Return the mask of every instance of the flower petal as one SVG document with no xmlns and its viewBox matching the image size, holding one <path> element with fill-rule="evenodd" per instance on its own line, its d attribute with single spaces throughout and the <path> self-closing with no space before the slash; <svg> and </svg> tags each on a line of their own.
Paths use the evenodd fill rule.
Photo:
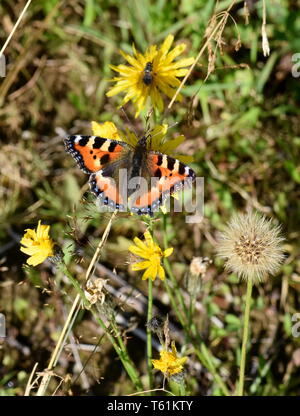
<svg viewBox="0 0 300 416">
<path fill-rule="evenodd" d="M 144 235 L 146 242 L 147 247 L 152 249 L 154 246 L 154 242 L 152 237 L 148 229 L 144 234 Z"/>
<path fill-rule="evenodd" d="M 144 250 L 138 247 L 134 246 L 130 246 L 129 249 L 130 252 L 140 257 L 147 259 L 150 257 L 151 253 L 150 253 L 146 250 Z"/>
<path fill-rule="evenodd" d="M 173 252 L 173 247 L 169 247 L 171 248 L 167 248 L 163 253 L 163 256 L 166 257 L 170 256 Z"/>
<path fill-rule="evenodd" d="M 158 267 L 158 274 L 159 278 L 163 281 L 165 278 L 165 272 L 162 266 L 160 264 Z"/>
<path fill-rule="evenodd" d="M 28 265 L 37 266 L 37 265 L 42 263 L 46 260 L 47 256 L 42 255 L 41 253 L 38 253 L 32 256 L 27 259 L 27 263 Z"/>
<path fill-rule="evenodd" d="M 160 49 L 160 53 L 161 52 L 166 55 L 169 50 L 174 40 L 174 36 L 170 34 L 170 36 L 169 34 L 163 43 Z"/>
<path fill-rule="evenodd" d="M 147 268 L 142 277 L 142 280 L 146 280 L 146 279 L 150 278 L 154 281 L 157 275 L 157 267 L 156 269 L 155 265 L 151 264 L 150 267 Z"/>
<path fill-rule="evenodd" d="M 169 64 L 178 56 L 183 53 L 183 52 L 186 48 L 186 44 L 182 43 L 173 48 L 167 55 L 164 61 L 164 65 L 168 65 Z"/>
<path fill-rule="evenodd" d="M 142 270 L 151 266 L 151 263 L 148 261 L 145 261 L 141 262 L 135 263 L 131 265 L 131 268 L 133 271 Z"/>
<path fill-rule="evenodd" d="M 136 245 L 143 250 L 147 250 L 148 246 L 147 248 L 147 244 L 146 244 L 141 240 L 137 237 L 135 237 L 134 240 L 133 240 Z"/>
</svg>

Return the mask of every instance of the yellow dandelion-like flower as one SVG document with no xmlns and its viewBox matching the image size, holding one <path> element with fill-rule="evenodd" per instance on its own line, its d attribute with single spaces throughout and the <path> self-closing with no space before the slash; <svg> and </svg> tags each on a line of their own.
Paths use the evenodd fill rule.
<svg viewBox="0 0 300 416">
<path fill-rule="evenodd" d="M 275 274 L 278 270 L 285 257 L 283 247 L 281 243 L 285 239 L 280 236 L 280 227 L 272 224 L 271 220 L 252 212 L 245 214 L 235 214 L 232 218 L 224 231 L 218 235 L 217 252 L 220 257 L 226 259 L 225 268 L 230 271 L 235 273 L 241 278 L 245 280 L 251 279 L 253 282 L 262 281 L 269 275 Z"/>
<path fill-rule="evenodd" d="M 175 152 L 175 150 L 185 139 L 185 135 L 180 135 L 172 139 L 167 138 L 166 136 L 168 129 L 167 123 L 162 125 L 157 125 L 147 133 L 150 136 L 147 143 L 148 150 L 157 151 L 161 153 L 166 154 L 186 164 L 193 162 L 193 156 L 182 155 Z M 92 129 L 93 135 L 115 140 L 122 141 L 134 147 L 137 145 L 139 139 L 134 133 L 126 129 L 126 134 L 118 130 L 113 122 L 98 123 L 92 120 Z"/>
<path fill-rule="evenodd" d="M 121 106 L 132 100 L 136 110 L 135 118 L 137 117 L 146 104 L 147 99 L 149 96 L 153 107 L 162 112 L 164 107 L 164 103 L 161 95 L 161 91 L 170 98 L 173 98 L 176 89 L 180 84 L 179 77 L 183 77 L 187 74 L 189 66 L 194 62 L 194 58 L 186 58 L 175 61 L 173 60 L 182 54 L 186 47 L 186 45 L 182 43 L 171 49 L 172 44 L 174 40 L 174 36 L 168 35 L 159 49 L 156 45 L 149 46 L 144 55 L 136 51 L 134 44 L 133 47 L 133 56 L 120 51 L 120 53 L 129 65 L 110 66 L 114 70 L 120 74 L 111 80 L 117 83 L 110 89 L 106 95 L 110 97 L 124 91 L 125 96 L 121 104 Z M 177 98 L 180 101 L 183 97 L 179 94 Z"/>
<path fill-rule="evenodd" d="M 107 121 L 103 123 L 98 123 L 92 120 L 91 124 L 93 135 L 106 138 L 113 140 L 121 140 L 119 133 L 117 129 L 117 128 L 113 122 Z"/>
<path fill-rule="evenodd" d="M 188 357 L 178 357 L 176 348 L 175 343 L 176 342 L 172 341 L 172 351 L 170 352 L 171 351 L 162 350 L 160 353 L 160 359 L 158 360 L 152 360 L 152 363 L 155 369 L 157 369 L 164 373 L 167 377 L 169 377 L 175 374 L 182 372 L 183 368 L 183 366 L 187 360 Z"/>
<path fill-rule="evenodd" d="M 167 257 L 171 255 L 173 251 L 173 248 L 167 248 L 166 250 L 162 251 L 158 245 L 154 243 L 153 239 L 149 231 L 144 232 L 145 242 L 141 241 L 139 238 L 135 237 L 134 240 L 135 245 L 130 246 L 129 249 L 130 252 L 146 260 L 136 263 L 132 265 L 132 270 L 136 271 L 146 269 L 142 277 L 143 280 L 150 278 L 154 281 L 158 275 L 161 280 L 165 280 L 165 272 L 161 264 L 161 258 Z"/>
<path fill-rule="evenodd" d="M 50 225 L 42 225 L 40 220 L 36 230 L 32 229 L 26 229 L 26 231 L 20 242 L 24 247 L 19 248 L 21 251 L 30 256 L 27 260 L 27 264 L 35 266 L 43 262 L 46 258 L 54 256 L 54 243 L 49 236 Z"/>
</svg>

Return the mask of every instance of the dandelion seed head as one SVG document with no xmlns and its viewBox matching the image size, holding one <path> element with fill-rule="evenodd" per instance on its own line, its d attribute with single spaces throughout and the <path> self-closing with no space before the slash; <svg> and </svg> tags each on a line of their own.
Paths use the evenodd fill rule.
<svg viewBox="0 0 300 416">
<path fill-rule="evenodd" d="M 269 219 L 256 213 L 251 212 L 247 214 L 238 214 L 234 215 L 223 232 L 218 235 L 217 250 L 217 254 L 226 260 L 225 265 L 226 270 L 236 273 L 243 280 L 251 279 L 256 282 L 265 280 L 268 275 L 273 275 L 277 272 L 285 257 L 282 242 L 284 240 L 281 234 L 279 226 L 275 226 Z"/>
</svg>

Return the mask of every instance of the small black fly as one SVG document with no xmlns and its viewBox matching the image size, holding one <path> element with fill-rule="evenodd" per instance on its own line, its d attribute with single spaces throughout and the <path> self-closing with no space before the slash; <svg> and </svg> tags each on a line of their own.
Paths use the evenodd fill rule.
<svg viewBox="0 0 300 416">
<path fill-rule="evenodd" d="M 153 77 L 152 73 L 153 69 L 153 65 L 152 62 L 147 62 L 145 67 L 144 72 L 143 79 L 142 79 L 145 85 L 149 86 L 151 84 Z"/>
</svg>

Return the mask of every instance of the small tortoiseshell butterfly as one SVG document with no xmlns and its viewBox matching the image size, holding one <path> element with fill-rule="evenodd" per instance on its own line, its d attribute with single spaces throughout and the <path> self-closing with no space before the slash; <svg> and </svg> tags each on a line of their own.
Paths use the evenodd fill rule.
<svg viewBox="0 0 300 416">
<path fill-rule="evenodd" d="M 100 200 L 103 204 L 121 210 L 128 206 L 128 197 L 130 201 L 130 210 L 138 214 L 153 214 L 170 194 L 179 190 L 186 184 L 190 184 L 195 178 L 195 174 L 193 170 L 178 160 L 164 154 L 147 149 L 147 141 L 151 135 L 143 136 L 134 147 L 124 142 L 96 136 L 73 135 L 65 139 L 66 150 L 72 155 L 80 167 L 85 173 L 90 174 L 89 182 L 91 190 Z M 136 189 L 129 188 L 130 180 L 137 178 Z M 124 197 L 121 187 L 121 181 L 125 181 L 126 193 Z M 138 197 L 133 200 L 133 193 L 140 189 Z M 147 189 L 140 186 L 144 179 L 147 185 Z"/>
</svg>

